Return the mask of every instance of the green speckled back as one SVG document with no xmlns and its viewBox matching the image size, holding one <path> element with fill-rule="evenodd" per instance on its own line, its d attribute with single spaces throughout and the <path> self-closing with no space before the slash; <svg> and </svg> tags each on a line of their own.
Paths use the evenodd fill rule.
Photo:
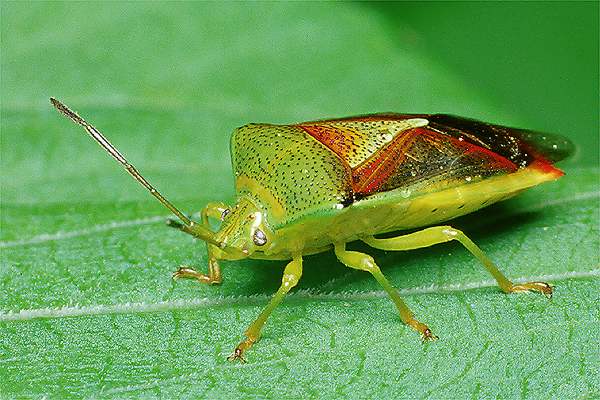
<svg viewBox="0 0 600 400">
<path fill-rule="evenodd" d="M 265 207 L 269 222 L 276 228 L 291 219 L 295 219 L 300 215 L 321 208 L 333 208 L 351 198 L 351 172 L 338 156 L 298 127 L 263 124 L 249 124 L 234 130 L 231 141 L 232 164 L 236 179 L 236 190 L 239 195 L 248 195 Z"/>
</svg>

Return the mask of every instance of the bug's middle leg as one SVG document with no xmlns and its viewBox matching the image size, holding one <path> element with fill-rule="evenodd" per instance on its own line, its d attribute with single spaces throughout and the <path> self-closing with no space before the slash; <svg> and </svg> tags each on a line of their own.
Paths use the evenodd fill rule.
<svg viewBox="0 0 600 400">
<path fill-rule="evenodd" d="M 260 338 L 261 331 L 266 321 L 272 312 L 283 299 L 288 292 L 297 284 L 302 274 L 302 259 L 301 255 L 297 255 L 289 262 L 285 268 L 282 280 L 281 286 L 257 318 L 253 321 L 245 332 L 246 339 L 239 344 L 228 358 L 231 361 L 240 360 L 238 361 L 245 362 L 243 354 L 247 350 Z"/>
<path fill-rule="evenodd" d="M 173 274 L 173 278 L 180 278 L 195 279 L 202 283 L 215 284 L 221 283 L 222 279 L 220 268 L 218 261 L 221 250 L 213 244 L 207 243 L 208 263 L 208 274 L 201 273 L 188 266 L 180 266 L 177 271 Z M 209 228 L 209 218 L 222 219 L 225 211 L 230 209 L 226 204 L 219 202 L 211 202 L 206 205 L 201 212 L 202 225 Z M 176 221 L 168 220 L 167 224 L 193 236 L 195 236 L 193 228 L 183 225 Z"/>
<path fill-rule="evenodd" d="M 370 272 L 391 298 L 399 312 L 402 321 L 416 330 L 421 334 L 423 340 L 436 340 L 437 338 L 426 325 L 415 319 L 414 315 L 400 296 L 397 290 L 390 283 L 380 270 L 372 257 L 364 253 L 345 250 L 345 243 L 339 243 L 334 245 L 334 250 L 337 257 L 342 263 L 351 268 Z"/>
<path fill-rule="evenodd" d="M 469 239 L 463 232 L 449 226 L 436 226 L 406 235 L 385 239 L 379 239 L 372 237 L 364 238 L 363 241 L 372 247 L 385 250 L 408 250 L 427 247 L 440 243 L 457 240 L 481 262 L 488 271 L 494 277 L 502 291 L 506 293 L 510 293 L 530 291 L 536 291 L 541 293 L 550 298 L 552 294 L 552 288 L 548 283 L 542 282 L 529 282 L 521 284 L 515 284 L 508 279 L 504 275 L 476 244 Z"/>
</svg>

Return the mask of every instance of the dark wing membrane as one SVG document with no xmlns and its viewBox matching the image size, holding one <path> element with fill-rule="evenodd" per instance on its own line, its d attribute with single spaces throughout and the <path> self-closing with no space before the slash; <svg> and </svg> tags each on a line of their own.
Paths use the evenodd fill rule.
<svg viewBox="0 0 600 400">
<path fill-rule="evenodd" d="M 575 151 L 575 146 L 569 139 L 557 134 L 546 133 L 522 129 L 516 129 L 516 134 L 528 147 L 532 149 L 532 152 L 542 156 L 548 161 L 555 162 L 563 160 L 573 155 Z"/>
<path fill-rule="evenodd" d="M 546 161 L 555 162 L 566 158 L 574 152 L 574 146 L 568 139 L 556 134 L 550 134 L 486 123 L 481 121 L 445 114 L 436 114 L 427 116 L 431 128 L 455 137 L 462 137 L 466 140 L 476 145 L 482 146 L 512 161 L 520 167 L 524 167 L 542 158 Z"/>
<path fill-rule="evenodd" d="M 360 199 L 375 193 L 385 192 L 397 189 L 411 188 L 412 191 L 425 192 L 440 190 L 484 179 L 491 176 L 510 173 L 516 171 L 518 167 L 514 162 L 480 145 L 473 144 L 460 137 L 456 138 L 434 130 L 428 126 L 413 129 L 396 138 L 387 147 L 353 170 L 353 188 L 356 198 Z"/>
</svg>

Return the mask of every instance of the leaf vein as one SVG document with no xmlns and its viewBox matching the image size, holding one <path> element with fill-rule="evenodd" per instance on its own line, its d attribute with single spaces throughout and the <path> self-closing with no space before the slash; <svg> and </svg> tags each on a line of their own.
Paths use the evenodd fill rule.
<svg viewBox="0 0 600 400">
<path fill-rule="evenodd" d="M 255 295 L 253 296 L 236 296 L 212 298 L 200 298 L 180 300 L 164 301 L 153 303 L 146 303 L 142 302 L 106 305 L 76 306 L 67 306 L 56 308 L 25 309 L 17 311 L 0 311 L 0 322 L 13 321 L 23 321 L 46 318 L 76 317 L 83 316 L 120 314 L 139 313 L 165 312 L 223 305 L 244 304 L 260 304 L 265 302 L 272 296 L 268 295 Z M 331 292 L 316 292 L 309 289 L 298 291 L 289 295 L 288 300 L 368 300 L 387 297 L 386 291 L 369 291 L 365 292 L 357 291 L 335 293 Z M 398 290 L 401 295 L 411 295 L 456 292 L 497 286 L 496 280 L 491 279 L 482 281 L 441 285 L 434 285 L 402 289 Z M 587 271 L 574 271 L 562 273 L 518 278 L 513 281 L 520 283 L 530 281 L 555 281 L 580 278 L 591 278 L 600 277 L 600 268 Z"/>
</svg>

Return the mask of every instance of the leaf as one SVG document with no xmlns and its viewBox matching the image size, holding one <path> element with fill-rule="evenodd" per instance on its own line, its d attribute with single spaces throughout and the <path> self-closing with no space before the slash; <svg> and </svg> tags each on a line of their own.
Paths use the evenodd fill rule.
<svg viewBox="0 0 600 400">
<path fill-rule="evenodd" d="M 0 397 L 198 397 L 219 398 L 280 397 L 563 398 L 599 396 L 599 266 L 599 169 L 594 163 L 593 145 L 580 150 L 580 157 L 565 165 L 566 177 L 533 189 L 513 199 L 452 222 L 478 243 L 509 277 L 518 280 L 546 279 L 557 287 L 552 302 L 539 295 L 502 295 L 481 266 L 456 243 L 403 253 L 373 251 L 356 243 L 351 245 L 372 254 L 415 312 L 441 339 L 434 343 L 421 344 L 416 333 L 401 323 L 392 304 L 370 276 L 341 266 L 330 252 L 306 258 L 303 280 L 267 322 L 263 338 L 248 354 L 249 364 L 231 364 L 225 359 L 280 283 L 283 263 L 252 260 L 227 263 L 221 287 L 206 287 L 190 281 L 172 282 L 169 274 L 180 264 L 206 267 L 205 246 L 162 225 L 167 213 L 76 128 L 55 113 L 46 102 L 50 94 L 59 97 L 94 122 L 166 196 L 183 209 L 196 212 L 209 200 L 231 200 L 233 195 L 228 154 L 228 131 L 248 121 L 286 122 L 380 111 L 449 112 L 527 126 L 528 113 L 506 108 L 501 101 L 479 92 L 467 77 L 452 71 L 419 45 L 420 33 L 398 24 L 391 29 L 379 10 L 356 4 L 161 4 L 39 3 L 34 4 L 2 3 L 2 173 L 0 299 Z M 589 131 L 585 144 L 597 139 L 581 120 L 573 119 L 572 139 Z"/>
</svg>

